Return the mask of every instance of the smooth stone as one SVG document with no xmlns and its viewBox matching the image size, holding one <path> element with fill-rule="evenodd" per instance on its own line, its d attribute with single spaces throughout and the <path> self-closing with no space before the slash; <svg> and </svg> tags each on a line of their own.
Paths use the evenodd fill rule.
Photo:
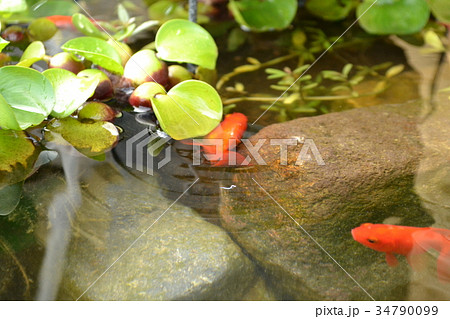
<svg viewBox="0 0 450 319">
<path fill-rule="evenodd" d="M 81 300 L 229 300 L 240 299 L 254 282 L 255 277 L 253 264 L 227 234 L 224 230 L 204 220 L 193 210 L 170 201 L 162 196 L 155 177 L 138 173 L 134 176 L 114 163 L 108 162 L 99 163 L 80 157 L 82 174 L 80 178 L 82 193 L 82 203 L 72 223 L 72 239 L 67 253 L 66 264 L 58 298 L 64 300 L 75 300 L 81 296 Z M 55 194 L 64 189 L 64 181 L 61 172 L 50 170 L 42 175 L 40 180 L 29 191 L 39 193 L 39 187 Z M 40 203 L 39 213 L 45 216 L 48 203 Z M 35 195 L 36 202 L 42 201 L 43 193 Z M 59 187 L 47 186 L 59 182 Z M 45 241 L 45 231 L 40 235 Z"/>
<path fill-rule="evenodd" d="M 422 104 L 414 101 L 404 104 L 371 107 L 301 119 L 266 127 L 250 139 L 254 146 L 259 139 L 267 139 L 259 153 L 267 164 L 242 171 L 234 176 L 235 189 L 222 190 L 221 216 L 223 225 L 235 239 L 261 266 L 285 299 L 312 300 L 365 300 L 373 298 L 377 300 L 401 300 L 406 299 L 411 270 L 402 256 L 398 267 L 392 269 L 386 264 L 384 255 L 363 246 L 352 239 L 351 229 L 365 222 L 380 223 L 395 219 L 403 225 L 422 226 L 430 225 L 433 220 L 421 207 L 420 200 L 413 190 L 415 175 L 423 150 L 418 126 Z M 288 147 L 287 165 L 281 165 L 280 146 L 269 144 L 269 139 L 288 139 L 312 139 L 326 165 L 318 165 L 310 149 L 311 160 L 295 165 L 303 144 Z M 241 145 L 240 150 L 244 156 L 250 153 Z"/>
</svg>

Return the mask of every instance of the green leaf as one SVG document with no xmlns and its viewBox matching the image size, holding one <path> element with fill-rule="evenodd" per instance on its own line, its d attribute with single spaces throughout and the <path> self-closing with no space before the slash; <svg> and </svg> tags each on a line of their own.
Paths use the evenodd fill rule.
<svg viewBox="0 0 450 319">
<path fill-rule="evenodd" d="M 100 80 L 100 78 L 95 76 L 89 77 L 79 77 L 69 71 L 63 69 L 54 68 L 44 71 L 42 74 L 49 80 L 53 87 L 55 92 L 56 103 L 54 108 L 51 113 L 51 115 L 57 118 L 63 118 L 70 115 L 82 105 L 87 99 L 93 95 Z"/>
<path fill-rule="evenodd" d="M 169 0 L 162 0 L 156 2 L 149 6 L 148 15 L 152 20 L 167 21 L 171 19 L 175 19 L 179 18 L 184 19 L 188 19 L 188 12 L 180 5 Z"/>
<path fill-rule="evenodd" d="M 8 185 L 0 189 L 0 198 L 3 198 L 0 202 L 0 216 L 5 216 L 13 212 L 19 203 L 22 194 L 22 190 L 23 182 L 19 182 L 19 183 Z"/>
<path fill-rule="evenodd" d="M 385 75 L 387 78 L 391 78 L 399 74 L 404 70 L 405 66 L 401 64 L 393 66 L 386 71 Z"/>
<path fill-rule="evenodd" d="M 440 21 L 446 23 L 450 23 L 450 4 L 448 0 L 428 0 L 428 3 L 434 16 Z"/>
<path fill-rule="evenodd" d="M 0 37 L 0 52 L 11 42 L 7 41 Z"/>
<path fill-rule="evenodd" d="M 153 27 L 159 25 L 159 21 L 154 20 L 150 20 L 143 23 L 136 27 L 131 35 L 132 36 L 136 35 L 137 34 Z"/>
<path fill-rule="evenodd" d="M 90 37 L 94 37 L 106 40 L 109 38 L 108 35 L 98 29 L 85 15 L 80 13 L 77 13 L 72 16 L 72 22 L 76 29 L 85 35 Z"/>
<path fill-rule="evenodd" d="M 166 22 L 161 26 L 156 35 L 155 44 L 160 58 L 167 61 L 190 63 L 195 64 L 210 69 L 215 69 L 218 55 L 218 50 L 213 38 L 204 28 L 195 23 L 189 21 L 180 19 L 175 19 Z"/>
<path fill-rule="evenodd" d="M 5 66 L 0 69 L 0 93 L 13 110 L 17 121 L 21 129 L 25 129 L 33 125 L 40 124 L 51 112 L 54 106 L 55 102 L 54 90 L 50 82 L 40 73 L 33 69 L 17 66 Z"/>
<path fill-rule="evenodd" d="M 71 116 L 63 119 L 56 119 L 50 122 L 46 128 L 49 130 L 45 133 L 46 140 L 65 145 L 68 143 L 74 147 L 81 153 L 89 157 L 95 157 L 104 153 L 114 147 L 118 141 L 119 133 L 116 126 L 110 122 L 98 121 L 91 121 L 81 122 Z"/>
<path fill-rule="evenodd" d="M 204 82 L 196 80 L 188 80 L 180 83 L 173 87 L 166 95 L 162 92 L 151 99 L 154 112 L 164 131 L 176 140 L 191 138 L 206 135 L 216 127 L 221 122 L 223 110 L 221 98 L 213 87 Z"/>
<path fill-rule="evenodd" d="M 255 31 L 267 31 L 277 29 L 284 29 L 288 27 L 294 18 L 297 10 L 297 0 L 274 0 L 270 1 L 250 0 L 231 0 L 228 6 L 238 23 Z"/>
<path fill-rule="evenodd" d="M 45 56 L 46 51 L 43 43 L 39 41 L 35 41 L 30 44 L 26 49 L 20 59 L 20 62 L 16 66 L 29 67 L 36 62 L 43 59 Z"/>
<path fill-rule="evenodd" d="M 39 155 L 39 151 L 25 133 L 21 131 L 4 130 L 0 130 L 0 156 L 0 188 L 23 181 L 33 171 L 34 165 Z"/>
<path fill-rule="evenodd" d="M 353 67 L 353 66 L 354 65 L 349 63 L 345 65 L 342 70 L 342 75 L 346 77 L 347 78 L 349 74 Z"/>
<path fill-rule="evenodd" d="M 115 33 L 114 37 L 116 40 L 117 41 L 121 41 L 131 36 L 133 33 L 136 27 L 136 23 L 135 25 L 134 23 L 129 25 L 128 26 L 120 31 L 116 34 Z"/>
<path fill-rule="evenodd" d="M 118 7 L 118 16 L 120 21 L 124 24 L 128 23 L 128 22 L 130 19 L 130 17 L 125 7 L 121 4 L 119 4 Z"/>
<path fill-rule="evenodd" d="M 74 1 L 60 0 L 50 0 L 46 1 L 41 1 L 39 2 L 31 8 L 33 17 L 44 17 L 56 15 L 71 16 L 79 11 L 80 7 Z"/>
<path fill-rule="evenodd" d="M 426 44 L 432 48 L 436 52 L 445 52 L 445 48 L 440 38 L 437 33 L 431 30 L 427 30 L 425 33 L 424 38 L 425 44 Z"/>
<path fill-rule="evenodd" d="M 121 64 L 121 58 L 116 49 L 104 40 L 92 37 L 79 37 L 68 41 L 61 47 L 64 51 L 79 55 L 107 70 L 113 73 L 121 75 L 123 74 L 123 68 Z"/>
<path fill-rule="evenodd" d="M 0 97 L 0 128 L 7 129 L 17 130 L 21 130 L 20 126 L 16 119 L 14 112 L 12 108 L 7 102 L 1 94 Z"/>
<path fill-rule="evenodd" d="M 286 76 L 288 74 L 282 70 L 280 70 L 272 68 L 267 68 L 265 71 L 265 72 L 270 75 L 266 78 L 269 79 L 273 79 L 282 78 Z"/>
<path fill-rule="evenodd" d="M 227 51 L 231 52 L 235 51 L 245 43 L 249 35 L 238 27 L 234 27 L 230 32 L 227 39 Z"/>
<path fill-rule="evenodd" d="M 27 29 L 29 35 L 32 40 L 41 41 L 46 41 L 52 38 L 58 30 L 57 26 L 53 22 L 46 18 L 39 18 L 31 22 Z"/>
<path fill-rule="evenodd" d="M 341 20 L 347 17 L 352 9 L 355 2 L 354 0 L 308 0 L 305 5 L 307 10 L 316 16 L 325 20 L 334 21 Z"/>
<path fill-rule="evenodd" d="M 25 0 L 0 0 L 0 12 L 5 12 L 9 13 L 25 11 L 27 8 L 27 4 Z"/>
<path fill-rule="evenodd" d="M 391 34 L 404 35 L 419 32 L 427 24 L 430 14 L 430 10 L 426 0 L 377 0 L 365 0 L 357 8 L 357 15 L 361 27 L 369 33 L 382 35 Z"/>
</svg>

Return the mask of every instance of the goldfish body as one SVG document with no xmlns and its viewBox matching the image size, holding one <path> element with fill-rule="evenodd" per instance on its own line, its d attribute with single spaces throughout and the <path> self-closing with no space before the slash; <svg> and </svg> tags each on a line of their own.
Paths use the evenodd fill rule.
<svg viewBox="0 0 450 319">
<path fill-rule="evenodd" d="M 204 153 L 208 155 L 209 161 L 213 163 L 214 166 L 228 166 L 230 162 L 230 156 L 235 156 L 237 165 L 244 162 L 245 158 L 238 153 L 235 153 L 230 147 L 234 148 L 239 144 L 244 133 L 247 128 L 247 117 L 241 113 L 233 113 L 225 116 L 225 118 L 217 127 L 204 137 L 204 139 L 212 139 L 212 144 L 200 144 Z M 184 142 L 185 144 L 189 144 L 191 142 Z M 199 144 L 195 142 L 193 143 L 199 145 Z"/>
<path fill-rule="evenodd" d="M 45 18 L 51 21 L 59 28 L 68 29 L 70 28 L 75 29 L 75 28 L 72 22 L 72 16 L 56 15 L 52 15 L 54 16 L 48 16 Z M 99 27 L 96 20 L 92 19 L 88 19 L 97 27 Z"/>
<path fill-rule="evenodd" d="M 440 252 L 437 262 L 437 271 L 440 280 L 450 282 L 450 230 L 437 228 L 427 227 L 426 228 L 379 224 L 374 224 L 366 223 L 352 230 L 352 235 L 355 240 L 367 247 L 385 253 L 387 263 L 391 266 L 395 266 L 399 263 L 394 254 L 398 254 L 406 256 L 410 265 L 415 268 L 413 260 L 416 256 L 424 253 L 431 249 Z"/>
<path fill-rule="evenodd" d="M 45 18 L 53 22 L 57 27 L 62 28 L 74 28 L 73 24 L 72 23 L 72 17 L 70 16 L 56 15 L 52 15 L 54 16 L 48 16 Z"/>
</svg>

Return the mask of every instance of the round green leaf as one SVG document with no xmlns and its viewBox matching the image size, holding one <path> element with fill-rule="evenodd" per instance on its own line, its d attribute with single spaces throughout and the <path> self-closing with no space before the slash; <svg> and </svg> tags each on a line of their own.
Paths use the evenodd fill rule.
<svg viewBox="0 0 450 319">
<path fill-rule="evenodd" d="M 316 16 L 325 20 L 334 21 L 341 20 L 347 17 L 350 12 L 353 8 L 354 0 L 310 0 L 306 2 L 306 9 L 310 12 Z"/>
<path fill-rule="evenodd" d="M 96 26 L 84 15 L 80 13 L 77 13 L 72 16 L 72 22 L 75 27 L 82 33 L 87 36 L 89 36 L 103 39 L 107 40 L 109 38 L 107 34 L 98 30 Z"/>
<path fill-rule="evenodd" d="M 440 21 L 446 23 L 450 23 L 450 4 L 448 0 L 428 0 L 428 3 L 434 16 Z"/>
<path fill-rule="evenodd" d="M 0 97 L 0 128 L 7 129 L 17 130 L 21 130 L 20 126 L 16 119 L 14 112 L 12 108 L 7 102 L 1 94 Z"/>
<path fill-rule="evenodd" d="M 375 0 L 366 0 L 357 7 L 357 15 L 361 27 L 369 33 L 382 35 L 391 34 L 404 35 L 419 32 L 426 24 L 429 18 L 430 10 L 426 0 L 379 0 L 374 4 Z"/>
<path fill-rule="evenodd" d="M 33 40 L 44 41 L 46 41 L 52 38 L 58 30 L 57 26 L 53 22 L 46 18 L 39 18 L 31 22 L 27 29 L 30 36 Z"/>
<path fill-rule="evenodd" d="M 159 58 L 167 61 L 191 63 L 211 69 L 215 69 L 218 54 L 218 50 L 213 38 L 204 28 L 197 24 L 184 19 L 175 19 L 166 22 L 161 26 L 156 35 L 155 43 Z"/>
<path fill-rule="evenodd" d="M 0 69 L 0 94 L 4 99 L 12 108 L 16 119 L 21 129 L 25 129 L 33 125 L 40 124 L 51 112 L 55 103 L 54 91 L 52 86 L 45 76 L 33 69 L 17 66 L 5 66 Z"/>
<path fill-rule="evenodd" d="M 238 23 L 255 31 L 267 31 L 277 29 L 284 29 L 289 26 L 295 16 L 298 4 L 296 0 L 274 0 L 270 1 L 250 0 L 231 0 L 229 4 L 229 8 Z"/>
<path fill-rule="evenodd" d="M 17 66 L 29 67 L 36 62 L 44 58 L 46 52 L 45 49 L 44 44 L 40 41 L 35 41 L 30 44 L 23 53 Z"/>
<path fill-rule="evenodd" d="M 107 70 L 114 73 L 121 75 L 123 74 L 123 70 L 121 58 L 115 48 L 102 39 L 91 37 L 79 37 L 68 41 L 61 47 L 64 51 L 79 55 Z"/>
<path fill-rule="evenodd" d="M 64 69 L 53 68 L 45 71 L 42 74 L 49 80 L 53 87 L 55 92 L 56 103 L 54 108 L 51 113 L 52 116 L 59 118 L 67 117 L 80 107 L 87 99 L 93 95 L 100 80 L 99 76 L 85 77 L 79 77 L 71 72 Z"/>
<path fill-rule="evenodd" d="M 184 19 L 188 19 L 188 13 L 186 9 L 181 5 L 172 1 L 168 0 L 162 0 L 156 2 L 149 6 L 148 12 L 148 16 L 153 20 L 163 21 L 167 21 L 171 19 L 175 19 L 179 18 Z"/>
<path fill-rule="evenodd" d="M 46 128 L 49 130 L 45 133 L 46 140 L 64 145 L 68 143 L 77 149 L 81 153 L 89 157 L 94 157 L 100 155 L 114 147 L 118 140 L 119 134 L 116 126 L 110 122 L 98 121 L 92 121 L 82 122 L 72 117 L 68 117 L 63 119 L 56 119 L 50 122 Z"/>
<path fill-rule="evenodd" d="M 0 52 L 11 42 L 7 41 L 0 37 Z"/>
<path fill-rule="evenodd" d="M 0 130 L 0 188 L 17 183 L 24 180 L 33 171 L 34 165 L 39 155 L 39 151 L 25 133 L 21 131 L 4 130 Z"/>
<path fill-rule="evenodd" d="M 221 98 L 213 87 L 204 82 L 196 80 L 188 80 L 180 83 L 173 87 L 166 95 L 162 92 L 151 98 L 154 112 L 163 130 L 173 138 L 178 140 L 202 136 L 206 135 L 216 127 L 221 122 L 223 110 Z"/>
<path fill-rule="evenodd" d="M 60 0 L 49 0 L 47 1 L 41 1 L 38 5 L 33 7 L 32 13 L 33 17 L 45 17 L 55 15 L 71 16 L 79 11 L 80 7 L 74 1 Z"/>
<path fill-rule="evenodd" d="M 26 0 L 0 0 L 0 12 L 6 12 L 10 13 L 15 12 L 19 12 L 23 11 L 27 9 L 27 5 Z"/>
</svg>

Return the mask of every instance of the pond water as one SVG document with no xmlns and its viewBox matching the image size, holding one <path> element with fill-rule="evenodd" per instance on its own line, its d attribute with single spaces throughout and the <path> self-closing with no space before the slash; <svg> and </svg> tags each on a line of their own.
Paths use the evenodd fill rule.
<svg viewBox="0 0 450 319">
<path fill-rule="evenodd" d="M 384 254 L 365 247 L 353 240 L 351 230 L 363 223 L 381 223 L 450 229 L 450 94 L 438 91 L 450 86 L 450 58 L 436 54 L 426 54 L 396 37 L 374 41 L 369 46 L 338 50 L 325 55 L 310 71 L 315 74 L 324 69 L 341 69 L 345 62 L 369 66 L 387 61 L 406 65 L 405 71 L 393 78 L 388 89 L 375 97 L 364 97 L 331 103 L 329 114 L 312 116 L 275 126 L 277 114 L 269 111 L 262 116 L 261 102 L 242 101 L 233 109 L 248 115 L 250 125 L 245 136 L 255 144 L 260 139 L 293 139 L 303 142 L 289 147 L 285 165 L 279 154 L 280 146 L 265 143 L 260 152 L 266 164 L 240 168 L 224 168 L 192 165 L 192 147 L 178 142 L 171 144 L 155 158 L 131 150 L 133 165 L 129 165 L 127 142 L 147 127 L 135 120 L 135 114 L 126 113 L 114 123 L 123 129 L 121 143 L 101 162 L 91 160 L 68 148 L 57 147 L 60 156 L 53 164 L 44 166 L 25 182 L 23 196 L 17 209 L 8 216 L 0 216 L 0 300 L 359 300 L 450 300 L 450 283 L 439 280 L 436 268 L 440 252 L 425 244 L 422 248 L 428 251 L 412 262 L 414 271 L 402 255 L 396 268 L 387 266 Z M 219 76 L 230 72 L 251 56 L 265 62 L 285 54 L 278 44 L 283 35 L 275 34 L 272 39 L 265 34 L 255 36 L 237 53 L 221 52 L 218 65 Z M 249 93 L 274 93 L 262 70 L 241 75 L 230 80 L 225 87 L 241 81 Z M 102 1 L 89 1 L 89 12 L 96 18 L 107 19 L 115 14 L 113 6 Z M 316 153 L 310 151 L 311 160 L 298 164 L 296 160 L 306 139 L 312 139 L 325 165 L 320 165 Z M 144 156 L 143 164 L 152 159 L 153 172 L 136 170 L 139 155 Z M 296 59 L 271 66 L 295 68 Z M 369 89 L 378 83 L 367 81 L 362 89 Z M 450 270 L 448 250 L 443 266 Z M 238 150 L 243 154 L 249 154 L 249 150 L 242 146 Z"/>
</svg>

